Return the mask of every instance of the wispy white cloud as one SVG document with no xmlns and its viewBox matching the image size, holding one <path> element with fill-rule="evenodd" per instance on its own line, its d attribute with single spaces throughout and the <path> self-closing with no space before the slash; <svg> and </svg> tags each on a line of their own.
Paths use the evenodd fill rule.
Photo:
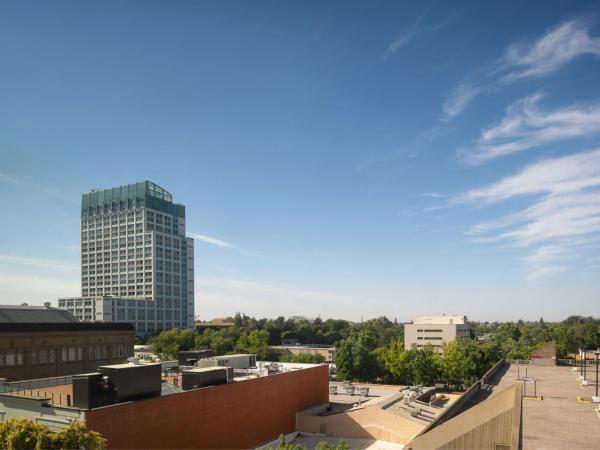
<svg viewBox="0 0 600 450">
<path fill-rule="evenodd" d="M 546 267 L 541 267 L 534 270 L 528 275 L 528 280 L 533 281 L 553 275 L 567 271 L 567 267 L 563 266 L 544 266 Z"/>
<path fill-rule="evenodd" d="M 0 173 L 0 183 L 4 184 L 15 185 L 19 184 L 22 181 L 16 177 L 15 176 L 4 173 Z"/>
<path fill-rule="evenodd" d="M 72 271 L 79 270 L 78 266 L 74 264 L 70 264 L 62 261 L 51 260 L 38 258 L 33 258 L 7 254 L 0 254 L 0 264 L 18 265 L 22 265 L 31 267 L 55 269 Z"/>
<path fill-rule="evenodd" d="M 416 18 L 408 30 L 398 35 L 390 44 L 386 50 L 383 57 L 384 61 L 392 54 L 398 50 L 402 47 L 408 44 L 416 35 L 419 31 L 420 24 L 429 12 L 429 8 L 428 8 Z"/>
<path fill-rule="evenodd" d="M 443 106 L 442 120 L 449 120 L 457 116 L 464 111 L 474 98 L 483 93 L 495 91 L 505 85 L 523 79 L 544 76 L 555 72 L 579 56 L 588 55 L 600 56 L 600 37 L 590 37 L 590 21 L 582 18 L 564 22 L 548 31 L 534 41 L 513 43 L 507 47 L 502 57 L 490 66 L 479 70 L 477 75 L 470 76 L 476 81 L 464 81 L 457 86 Z"/>
<path fill-rule="evenodd" d="M 519 211 L 473 226 L 467 233 L 472 239 L 481 242 L 507 242 L 518 247 L 529 249 L 529 253 L 523 260 L 531 266 L 534 279 L 558 273 L 557 266 L 567 269 L 566 263 L 595 248 L 600 241 L 600 148 L 592 151 L 541 161 L 486 187 L 470 190 L 452 199 L 450 205 L 466 204 L 488 205 L 518 199 L 529 199 L 530 203 Z"/>
<path fill-rule="evenodd" d="M 446 198 L 450 195 L 438 192 L 425 192 L 418 195 L 421 197 L 440 198 Z"/>
<path fill-rule="evenodd" d="M 372 166 L 378 164 L 386 163 L 392 161 L 405 155 L 405 151 L 395 151 L 393 152 L 383 153 L 370 156 L 357 164 L 353 170 L 355 173 L 359 173 Z"/>
<path fill-rule="evenodd" d="M 533 42 L 523 42 L 513 44 L 507 48 L 504 55 L 499 64 L 498 72 L 508 72 L 501 77 L 500 82 L 507 83 L 523 78 L 545 75 L 556 71 L 575 58 L 586 54 L 600 56 L 600 37 L 590 37 L 589 31 L 590 25 L 589 20 L 578 19 L 565 22 L 555 27 Z"/>
<path fill-rule="evenodd" d="M 394 39 L 390 44 L 386 50 L 384 57 L 385 58 L 392 53 L 396 52 L 399 49 L 410 42 L 413 39 L 417 32 L 416 29 L 412 29 L 409 31 L 401 34 Z"/>
<path fill-rule="evenodd" d="M 561 140 L 594 136 L 600 135 L 600 102 L 590 103 L 580 103 L 561 108 L 546 110 L 539 107 L 540 100 L 544 97 L 544 93 L 539 92 L 516 101 L 508 108 L 505 117 L 497 124 L 482 131 L 478 139 L 472 148 L 465 150 L 459 150 L 458 155 L 461 160 L 470 164 L 480 164 L 495 158 L 530 149 Z"/>
<path fill-rule="evenodd" d="M 266 258 L 266 256 L 251 251 L 243 248 L 234 244 L 212 236 L 205 235 L 192 233 L 188 233 L 187 236 L 199 241 L 205 242 L 205 243 L 222 248 L 233 250 L 237 251 L 244 254 L 261 258 Z"/>
<path fill-rule="evenodd" d="M 443 105 L 443 110 L 442 121 L 449 121 L 463 112 L 475 97 L 487 89 L 487 87 L 482 85 L 476 85 L 469 82 L 461 82 L 455 89 Z"/>
<path fill-rule="evenodd" d="M 455 21 L 459 14 L 459 11 L 453 14 L 442 21 L 432 26 L 426 27 L 422 26 L 422 23 L 429 13 L 432 8 L 428 8 L 418 16 L 411 25 L 409 29 L 401 33 L 394 38 L 387 48 L 382 59 L 386 60 L 389 56 L 408 44 L 416 38 L 419 34 L 428 33 L 435 33 L 445 28 Z"/>
</svg>

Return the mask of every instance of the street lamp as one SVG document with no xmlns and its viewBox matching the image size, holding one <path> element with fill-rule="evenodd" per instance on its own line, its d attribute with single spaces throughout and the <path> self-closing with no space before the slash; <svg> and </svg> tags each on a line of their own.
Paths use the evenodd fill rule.
<svg viewBox="0 0 600 450">
<path fill-rule="evenodd" d="M 600 352 L 600 347 L 599 349 L 595 351 L 596 363 L 596 384 L 595 397 L 597 398 L 593 399 L 598 403 L 600 400 L 598 397 L 598 367 Z"/>
</svg>

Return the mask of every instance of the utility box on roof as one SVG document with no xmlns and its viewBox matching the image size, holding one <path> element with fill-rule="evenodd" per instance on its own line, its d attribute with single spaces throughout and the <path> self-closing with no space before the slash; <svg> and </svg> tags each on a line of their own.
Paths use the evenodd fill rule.
<svg viewBox="0 0 600 450">
<path fill-rule="evenodd" d="M 228 383 L 228 368 L 224 367 L 208 367 L 206 368 L 197 368 L 181 372 L 182 374 L 182 388 L 186 390 Z"/>
<path fill-rule="evenodd" d="M 116 403 L 161 395 L 161 363 L 155 364 L 123 364 L 99 367 L 98 371 L 102 376 L 102 383 L 108 385 L 104 389 L 111 393 L 111 397 L 112 403 Z"/>
<path fill-rule="evenodd" d="M 210 367 L 214 366 L 229 367 L 236 369 L 247 369 L 252 367 L 256 367 L 256 355 L 252 354 L 237 354 L 233 355 L 224 355 L 203 359 L 198 362 L 198 367 Z"/>
<path fill-rule="evenodd" d="M 207 358 L 214 356 L 214 353 L 210 350 L 191 350 L 187 351 L 178 351 L 178 362 L 179 366 L 193 366 L 199 360 Z"/>
</svg>

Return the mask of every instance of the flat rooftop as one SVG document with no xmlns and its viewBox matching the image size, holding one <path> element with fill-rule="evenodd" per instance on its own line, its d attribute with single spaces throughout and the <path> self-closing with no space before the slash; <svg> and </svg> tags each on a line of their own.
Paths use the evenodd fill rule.
<svg viewBox="0 0 600 450">
<path fill-rule="evenodd" d="M 409 442 L 424 430 L 462 395 L 454 393 L 437 393 L 432 397 L 431 402 L 412 399 L 406 404 L 410 390 L 405 386 L 364 384 L 356 383 L 349 386 L 342 383 L 330 383 L 329 405 L 309 409 L 300 413 L 297 420 L 300 432 L 307 435 L 318 433 L 320 429 L 326 432 L 318 437 L 322 440 L 324 435 L 336 442 L 341 438 L 347 442 L 352 439 L 371 441 L 372 448 L 383 448 L 375 437 L 386 435 L 390 438 L 384 443 L 391 445 L 401 445 L 393 448 L 400 448 Z M 425 394 L 426 387 L 422 393 L 424 398 L 428 398 Z M 363 389 L 368 388 L 368 393 Z"/>
<path fill-rule="evenodd" d="M 538 366 L 528 365 L 526 377 L 535 379 L 537 384 L 537 394 L 542 396 L 543 400 L 523 398 L 522 419 L 522 446 L 523 450 L 544 449 L 583 449 L 600 448 L 600 417 L 597 411 L 598 405 L 590 402 L 591 396 L 595 394 L 595 370 L 588 366 L 589 386 L 582 386 L 578 378 L 579 372 L 574 372 L 571 366 Z M 525 376 L 525 368 L 512 365 L 497 379 L 491 381 L 497 383 L 489 389 L 492 395 L 515 383 L 524 383 L 516 378 Z M 533 382 L 527 382 L 525 395 L 533 395 Z"/>
</svg>

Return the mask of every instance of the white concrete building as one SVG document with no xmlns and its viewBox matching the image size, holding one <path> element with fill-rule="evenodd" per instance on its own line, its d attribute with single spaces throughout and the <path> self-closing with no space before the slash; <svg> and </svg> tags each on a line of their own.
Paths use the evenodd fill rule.
<svg viewBox="0 0 600 450">
<path fill-rule="evenodd" d="M 413 345 L 417 348 L 422 348 L 429 344 L 436 350 L 441 352 L 441 348 L 443 343 L 454 340 L 456 338 L 470 338 L 470 327 L 467 321 L 467 317 L 462 315 L 443 315 L 441 316 L 425 316 L 415 317 L 412 323 L 404 325 L 404 343 L 405 349 L 410 349 Z"/>
<path fill-rule="evenodd" d="M 183 205 L 173 203 L 171 194 L 153 183 L 145 181 L 109 189 L 95 190 L 83 195 L 81 214 L 81 297 L 59 299 L 59 308 L 66 309 L 82 321 L 128 322 L 133 324 L 138 335 L 145 336 L 167 329 L 194 327 L 194 240 L 186 237 L 185 224 L 185 209 Z"/>
</svg>

